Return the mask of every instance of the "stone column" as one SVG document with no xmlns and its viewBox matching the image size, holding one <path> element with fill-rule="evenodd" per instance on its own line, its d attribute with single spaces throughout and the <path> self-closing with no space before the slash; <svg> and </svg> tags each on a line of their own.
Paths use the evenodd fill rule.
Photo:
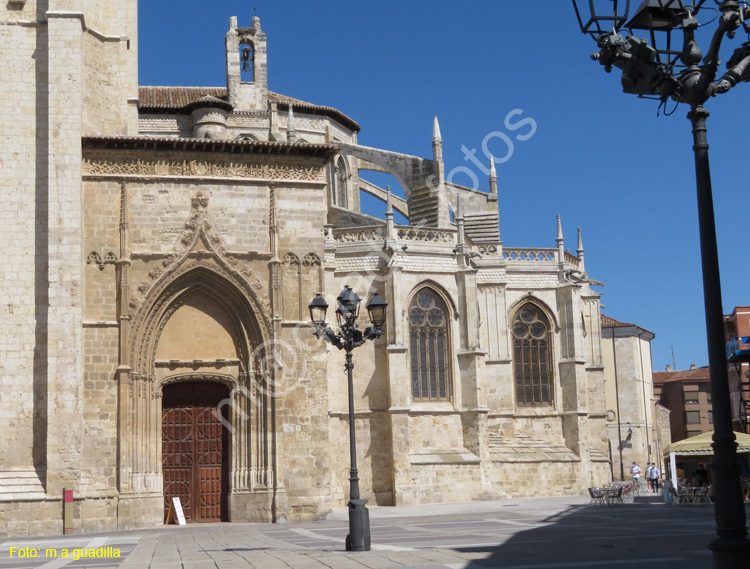
<svg viewBox="0 0 750 569">
<path fill-rule="evenodd" d="M 278 415 L 277 397 L 272 387 L 276 385 L 276 375 L 275 365 L 270 368 L 263 370 L 268 394 L 265 400 L 270 407 L 267 418 L 267 422 L 270 438 L 271 471 L 273 480 L 268 482 L 272 485 L 272 502 L 271 506 L 273 522 L 287 521 L 289 506 L 283 479 L 282 468 L 279 462 L 279 458 L 285 456 L 281 447 L 281 439 L 279 435 L 282 428 L 281 419 Z M 269 226 L 270 246 L 272 257 L 268 264 L 269 270 L 272 329 L 273 338 L 270 349 L 276 349 L 276 344 L 281 338 L 281 261 L 279 257 L 279 232 L 278 213 L 276 197 L 276 187 L 271 185 L 269 189 Z"/>
<path fill-rule="evenodd" d="M 39 87 L 47 90 L 48 118 L 47 147 L 41 150 L 48 156 L 47 208 L 48 246 L 47 280 L 48 284 L 47 343 L 48 420 L 47 443 L 47 494 L 56 498 L 61 496 L 63 487 L 76 488 L 80 478 L 83 427 L 82 420 L 82 385 L 83 369 L 81 356 L 83 352 L 81 287 L 83 258 L 81 233 L 82 221 L 81 143 L 82 123 L 83 63 L 82 12 L 52 10 L 47 12 L 48 55 L 49 67 L 47 84 Z"/>
<path fill-rule="evenodd" d="M 120 220 L 119 228 L 120 236 L 120 245 L 119 258 L 117 262 L 117 316 L 119 327 L 119 347 L 117 377 L 118 385 L 118 431 L 119 445 L 118 466 L 120 473 L 118 480 L 118 490 L 122 492 L 130 490 L 130 481 L 131 467 L 129 450 L 131 443 L 129 434 L 131 429 L 130 416 L 128 411 L 131 385 L 130 380 L 130 351 L 129 347 L 130 333 L 130 317 L 128 311 L 130 298 L 129 275 L 131 263 L 129 244 L 128 200 L 128 189 L 126 183 L 121 183 Z"/>
<path fill-rule="evenodd" d="M 482 495 L 488 498 L 491 493 L 489 473 L 490 465 L 488 432 L 487 427 L 488 412 L 485 387 L 482 383 L 485 373 L 485 359 L 488 352 L 480 347 L 480 337 L 479 306 L 476 279 L 476 270 L 465 265 L 462 270 L 457 273 L 458 299 L 461 314 L 459 318 L 460 340 L 457 351 L 459 370 L 459 376 L 455 382 L 460 392 L 460 399 L 456 402 L 460 405 L 464 436 L 464 446 L 479 457 L 482 468 Z M 465 264 L 465 256 L 461 255 L 460 263 Z M 462 239 L 459 239 L 459 248 L 462 248 Z M 459 227 L 463 226 L 463 217 Z"/>
<path fill-rule="evenodd" d="M 386 338 L 387 342 L 386 352 L 387 372 L 389 380 L 390 401 L 389 414 L 391 425 L 393 470 L 392 475 L 393 505 L 404 505 L 410 503 L 409 487 L 411 483 L 410 442 L 410 418 L 409 413 L 411 398 L 410 392 L 411 378 L 408 360 L 408 339 L 406 335 L 406 325 L 403 313 L 405 305 L 405 292 L 398 286 L 402 270 L 396 257 L 385 282 L 388 306 Z"/>
<path fill-rule="evenodd" d="M 590 452 L 591 444 L 589 435 L 588 380 L 582 330 L 583 324 L 581 320 L 582 308 L 580 300 L 580 288 L 572 284 L 558 288 L 558 303 L 560 320 L 561 358 L 558 368 L 560 376 L 561 400 L 558 405 L 563 414 L 563 434 L 566 446 L 580 457 L 579 484 L 589 486 L 591 481 L 591 461 Z"/>
</svg>

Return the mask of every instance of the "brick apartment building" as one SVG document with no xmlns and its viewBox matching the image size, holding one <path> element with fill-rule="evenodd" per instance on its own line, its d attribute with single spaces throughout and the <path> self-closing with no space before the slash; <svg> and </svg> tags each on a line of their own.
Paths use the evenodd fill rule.
<svg viewBox="0 0 750 569">
<path fill-rule="evenodd" d="M 660 398 L 660 403 L 672 411 L 670 421 L 673 441 L 681 440 L 713 429 L 710 374 L 709 367 L 696 368 L 693 364 L 690 369 L 682 371 L 672 370 L 670 366 L 664 372 L 654 372 L 653 377 L 655 395 Z M 727 347 L 728 371 L 734 431 L 749 432 L 748 427 L 750 416 L 750 340 L 750 306 L 737 306 L 724 318 Z"/>
<path fill-rule="evenodd" d="M 713 429 L 713 422 L 710 385 L 710 373 L 708 367 L 697 368 L 692 364 L 689 370 L 673 371 L 669 365 L 666 371 L 653 373 L 654 393 L 662 405 L 670 410 L 670 422 L 672 441 L 679 441 L 709 431 Z"/>
<path fill-rule="evenodd" d="M 733 427 L 735 431 L 748 433 L 750 420 L 750 369 L 750 344 L 747 340 L 750 336 L 750 306 L 736 306 L 731 314 L 724 317 L 727 346 L 728 369 L 733 418 Z"/>
</svg>

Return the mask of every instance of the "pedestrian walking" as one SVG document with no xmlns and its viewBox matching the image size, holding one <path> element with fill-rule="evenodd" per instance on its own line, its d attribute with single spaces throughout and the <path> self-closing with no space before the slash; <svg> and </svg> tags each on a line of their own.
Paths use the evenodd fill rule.
<svg viewBox="0 0 750 569">
<path fill-rule="evenodd" d="M 633 462 L 630 471 L 631 474 L 633 479 L 633 482 L 638 484 L 640 486 L 641 469 L 634 460 Z"/>
<path fill-rule="evenodd" d="M 647 467 L 645 472 L 647 483 L 647 492 L 653 491 L 653 466 L 651 462 L 647 462 Z"/>
<path fill-rule="evenodd" d="M 654 488 L 654 492 L 658 492 L 659 488 L 661 473 L 660 469 L 658 467 L 655 463 L 652 463 L 652 479 Z"/>
</svg>

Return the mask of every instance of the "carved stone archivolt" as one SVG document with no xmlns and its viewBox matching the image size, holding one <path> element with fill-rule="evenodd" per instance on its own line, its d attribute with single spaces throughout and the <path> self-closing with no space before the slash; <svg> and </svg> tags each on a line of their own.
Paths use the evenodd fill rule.
<svg viewBox="0 0 750 569">
<path fill-rule="evenodd" d="M 187 254 L 172 257 L 170 262 L 160 270 L 151 274 L 155 279 L 142 298 L 133 314 L 130 341 L 130 382 L 126 432 L 129 439 L 125 444 L 127 459 L 125 491 L 161 493 L 160 433 L 156 427 L 160 415 L 163 386 L 175 382 L 219 382 L 230 386 L 226 427 L 232 430 L 230 477 L 232 491 L 248 491 L 265 488 L 269 478 L 257 474 L 266 472 L 270 469 L 268 439 L 270 430 L 268 406 L 273 404 L 268 395 L 268 376 L 263 364 L 264 347 L 271 337 L 268 313 L 249 280 L 213 250 L 210 255 L 192 258 Z M 172 315 L 196 294 L 207 297 L 220 306 L 229 317 L 230 333 L 235 342 L 236 360 L 227 361 L 215 371 L 204 366 L 194 369 L 175 370 L 161 381 L 156 379 L 156 354 L 161 334 Z M 204 227 L 199 223 L 195 236 L 205 235 Z M 169 369 L 159 365 L 158 372 L 162 374 Z M 198 201 L 196 209 L 204 208 L 204 202 Z"/>
<path fill-rule="evenodd" d="M 240 359 L 247 362 L 251 353 L 269 337 L 268 315 L 251 284 L 230 267 L 221 265 L 217 258 L 187 262 L 165 272 L 150 289 L 144 301 L 140 303 L 133 317 L 131 344 L 132 367 L 136 373 L 154 374 L 156 348 L 161 332 L 171 316 L 193 293 L 198 291 L 212 298 L 232 315 L 235 324 L 234 337 L 243 340 L 244 345 L 236 346 Z"/>
<path fill-rule="evenodd" d="M 207 373 L 190 373 L 188 374 L 181 374 L 165 378 L 159 382 L 157 389 L 152 393 L 152 398 L 162 398 L 164 386 L 177 383 L 196 382 L 205 382 L 220 383 L 227 386 L 231 392 L 235 391 L 240 385 L 239 381 L 230 375 L 225 374 Z"/>
<path fill-rule="evenodd" d="M 252 280 L 252 284 L 251 285 L 256 291 L 261 292 L 263 289 L 263 284 L 261 280 L 257 277 L 253 278 L 254 274 L 252 270 L 249 266 L 245 265 L 241 267 L 240 272 L 245 279 L 249 282 Z"/>
<path fill-rule="evenodd" d="M 286 161 L 276 158 L 273 163 L 255 159 L 236 160 L 231 158 L 217 157 L 210 159 L 199 159 L 187 160 L 183 159 L 133 158 L 114 159 L 103 156 L 92 155 L 86 158 L 83 163 L 83 175 L 92 177 L 109 176 L 168 177 L 233 178 L 260 180 L 299 181 L 321 181 L 323 174 L 323 167 L 292 160 Z"/>
</svg>

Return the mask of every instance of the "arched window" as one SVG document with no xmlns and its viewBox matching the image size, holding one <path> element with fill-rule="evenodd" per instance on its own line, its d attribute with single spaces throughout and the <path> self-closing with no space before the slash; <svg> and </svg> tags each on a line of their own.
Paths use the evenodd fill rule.
<svg viewBox="0 0 750 569">
<path fill-rule="evenodd" d="M 348 202 L 349 170 L 347 162 L 343 156 L 340 155 L 336 163 L 335 174 L 335 185 L 333 198 L 334 204 L 343 207 L 347 207 Z"/>
<path fill-rule="evenodd" d="M 449 333 L 449 311 L 444 301 L 431 288 L 422 288 L 413 298 L 410 304 L 408 313 L 409 325 L 412 395 L 413 399 L 430 400 L 446 400 L 451 398 L 451 353 Z"/>
<path fill-rule="evenodd" d="M 512 330 L 514 351 L 514 371 L 516 391 L 516 401 L 518 406 L 552 405 L 554 401 L 553 372 L 551 360 L 551 340 L 550 325 L 548 319 L 538 307 L 528 302 L 518 310 L 513 320 Z"/>
</svg>

